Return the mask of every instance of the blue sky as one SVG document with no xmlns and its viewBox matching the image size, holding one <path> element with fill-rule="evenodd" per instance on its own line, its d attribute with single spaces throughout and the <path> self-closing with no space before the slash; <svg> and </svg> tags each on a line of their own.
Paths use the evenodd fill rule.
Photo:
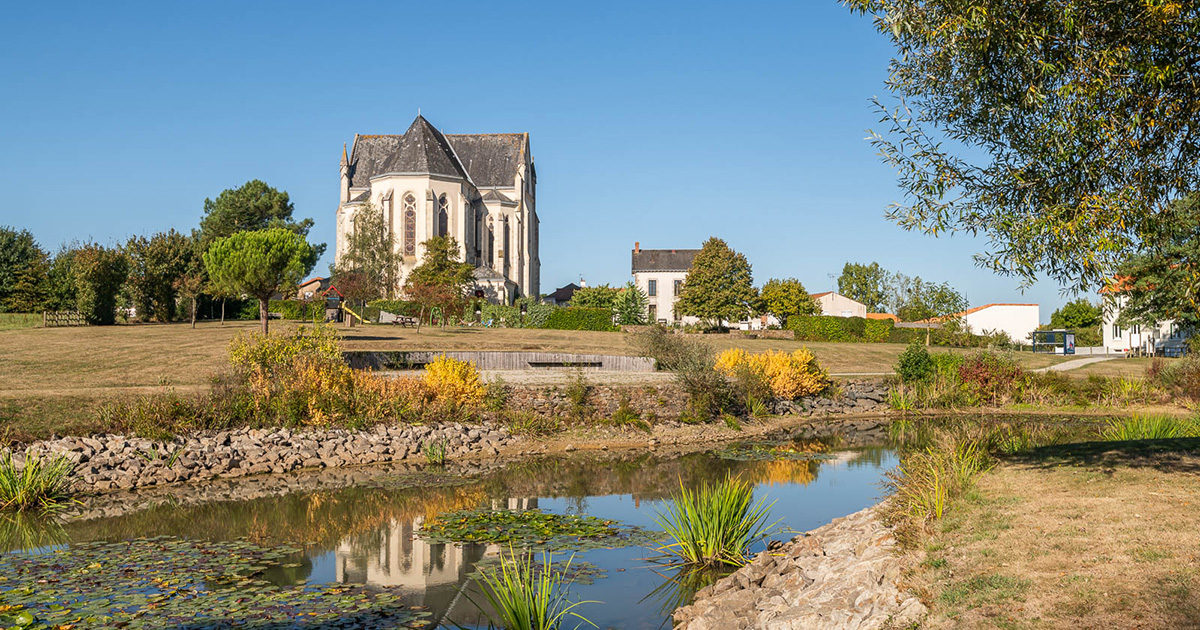
<svg viewBox="0 0 1200 630">
<path fill-rule="evenodd" d="M 694 248 L 712 234 L 750 257 L 758 283 L 772 277 L 798 276 L 811 292 L 832 289 L 844 261 L 877 261 L 889 269 L 955 284 L 972 302 L 1039 301 L 1044 321 L 1063 300 L 1055 283 L 1043 282 L 1021 294 L 1018 282 L 975 267 L 970 256 L 986 243 L 965 237 L 935 239 L 902 231 L 882 216 L 898 195 L 894 177 L 864 138 L 878 120 L 868 100 L 883 93 L 890 48 L 866 18 L 853 16 L 834 0 L 787 2 L 596 3 L 296 2 L 21 3 L 7 8 L 0 38 L 0 223 L 26 227 L 48 248 L 75 238 L 117 243 L 132 234 L 195 227 L 205 198 L 257 177 L 291 193 L 298 215 L 316 219 L 313 240 L 333 243 L 340 148 L 357 133 L 403 133 L 418 111 L 446 133 L 529 131 L 538 171 L 543 292 L 571 281 L 622 283 L 629 279 L 629 253 L 635 240 L 650 248 Z M 328 255 L 314 273 L 327 271 Z"/>
</svg>

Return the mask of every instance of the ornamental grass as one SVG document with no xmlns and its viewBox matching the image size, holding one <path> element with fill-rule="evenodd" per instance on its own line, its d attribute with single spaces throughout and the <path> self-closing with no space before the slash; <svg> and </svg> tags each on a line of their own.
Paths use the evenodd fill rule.
<svg viewBox="0 0 1200 630">
<path fill-rule="evenodd" d="M 0 510 L 8 511 L 52 513 L 64 509 L 74 502 L 70 489 L 72 473 L 75 467 L 74 461 L 64 456 L 43 457 L 31 454 L 26 456 L 23 466 L 18 467 L 11 452 L 6 452 L 0 459 Z"/>
<path fill-rule="evenodd" d="M 501 552 L 499 568 L 480 570 L 480 585 L 487 607 L 471 600 L 478 609 L 489 618 L 490 626 L 507 630 L 557 630 L 571 618 L 596 628 L 595 624 L 575 611 L 576 607 L 589 603 L 600 603 L 592 601 L 570 602 L 568 593 L 571 582 L 566 576 L 570 568 L 571 558 L 562 570 L 552 567 L 551 553 L 543 553 L 540 566 L 535 565 L 530 552 L 514 552 L 511 548 L 507 554 Z"/>
<path fill-rule="evenodd" d="M 704 483 L 694 491 L 682 486 L 663 511 L 657 514 L 655 520 L 673 542 L 657 549 L 685 564 L 716 566 L 742 566 L 748 562 L 750 546 L 766 537 L 773 524 L 766 524 L 773 502 L 754 501 L 752 485 L 728 475 L 724 480 L 713 483 Z"/>
<path fill-rule="evenodd" d="M 1135 415 L 1128 418 L 1110 420 L 1106 428 L 1102 429 L 1101 436 L 1105 441 L 1127 441 L 1200 437 L 1200 420 L 1176 418 L 1168 415 L 1155 414 L 1153 415 Z"/>
</svg>

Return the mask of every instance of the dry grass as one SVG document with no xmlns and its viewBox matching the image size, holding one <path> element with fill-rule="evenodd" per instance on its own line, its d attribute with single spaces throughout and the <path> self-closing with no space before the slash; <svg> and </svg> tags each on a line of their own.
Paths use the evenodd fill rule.
<svg viewBox="0 0 1200 630">
<path fill-rule="evenodd" d="M 1075 445 L 1043 449 L 1020 460 L 1007 462 L 979 479 L 976 492 L 959 506 L 927 545 L 928 554 L 912 579 L 932 604 L 933 615 L 925 627 L 942 628 L 1046 627 L 1059 628 L 1158 628 L 1197 627 L 1200 618 L 1200 440 Z"/>
<path fill-rule="evenodd" d="M 1070 376 L 1078 378 L 1085 378 L 1090 375 L 1105 377 L 1143 377 L 1151 363 L 1151 358 L 1115 358 L 1110 360 L 1091 364 L 1066 372 Z M 1177 359 L 1163 359 L 1170 362 Z"/>
</svg>

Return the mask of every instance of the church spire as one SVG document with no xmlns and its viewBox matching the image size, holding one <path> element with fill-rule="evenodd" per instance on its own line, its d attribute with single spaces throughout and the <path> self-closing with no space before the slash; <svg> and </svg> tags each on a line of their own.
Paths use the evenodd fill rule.
<svg viewBox="0 0 1200 630">
<path fill-rule="evenodd" d="M 342 167 L 346 167 L 349 164 L 346 144 L 344 142 L 343 147 L 343 153 L 340 164 Z"/>
<path fill-rule="evenodd" d="M 349 196 L 350 170 L 346 146 L 344 143 L 343 148 L 343 154 L 340 163 L 340 174 L 341 178 L 340 195 L 341 203 L 345 203 L 349 201 Z"/>
</svg>

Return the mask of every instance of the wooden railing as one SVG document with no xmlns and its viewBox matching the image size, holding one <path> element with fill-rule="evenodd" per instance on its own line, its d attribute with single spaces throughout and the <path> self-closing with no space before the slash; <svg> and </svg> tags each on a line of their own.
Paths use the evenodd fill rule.
<svg viewBox="0 0 1200 630">
<path fill-rule="evenodd" d="M 43 311 L 43 327 L 76 326 L 84 326 L 88 325 L 87 319 L 80 313 L 76 311 Z"/>
</svg>

